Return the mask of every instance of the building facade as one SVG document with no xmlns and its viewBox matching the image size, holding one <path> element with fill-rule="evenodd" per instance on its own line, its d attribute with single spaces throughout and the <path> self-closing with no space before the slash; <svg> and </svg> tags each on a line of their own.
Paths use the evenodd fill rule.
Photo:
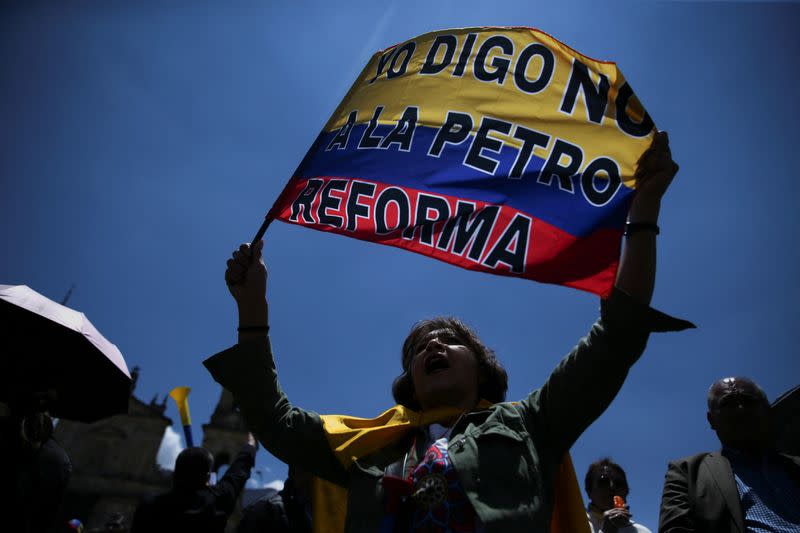
<svg viewBox="0 0 800 533">
<path fill-rule="evenodd" d="M 56 427 L 54 436 L 70 457 L 73 469 L 61 515 L 65 521 L 74 518 L 81 520 L 88 531 L 124 531 L 128 529 L 137 506 L 145 497 L 170 490 L 172 472 L 159 467 L 156 458 L 167 427 L 172 425 L 172 420 L 165 416 L 167 395 L 159 402 L 156 396 L 148 404 L 135 397 L 134 390 L 139 372 L 138 368 L 134 368 L 128 413 L 114 416 L 89 424 L 65 420 L 61 420 Z M 213 453 L 215 458 L 215 470 L 230 461 L 246 442 L 247 431 L 239 414 L 235 410 L 230 392 L 223 391 L 210 423 L 203 425 L 204 434 L 203 445 Z M 228 531 L 232 531 L 238 521 L 240 513 L 238 509 L 229 524 Z M 122 527 L 114 530 L 115 524 Z"/>
</svg>

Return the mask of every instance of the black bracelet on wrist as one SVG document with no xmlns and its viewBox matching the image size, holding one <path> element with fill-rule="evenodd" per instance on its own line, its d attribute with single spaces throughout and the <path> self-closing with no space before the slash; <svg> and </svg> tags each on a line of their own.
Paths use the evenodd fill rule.
<svg viewBox="0 0 800 533">
<path fill-rule="evenodd" d="M 268 333 L 269 329 L 269 326 L 239 326 L 237 329 L 238 332 L 261 332 Z"/>
<path fill-rule="evenodd" d="M 655 223 L 633 223 L 629 222 L 625 224 L 625 228 L 623 234 L 624 236 L 628 237 L 633 234 L 639 232 L 652 232 L 656 235 L 660 234 L 660 230 L 659 226 Z"/>
</svg>

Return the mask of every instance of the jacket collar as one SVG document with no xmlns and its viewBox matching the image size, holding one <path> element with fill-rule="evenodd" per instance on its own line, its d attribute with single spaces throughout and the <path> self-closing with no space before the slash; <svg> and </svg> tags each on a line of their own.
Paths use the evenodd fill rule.
<svg viewBox="0 0 800 533">
<path fill-rule="evenodd" d="M 738 532 L 745 533 L 743 514 L 739 496 L 732 469 L 728 460 L 721 452 L 712 452 L 707 457 L 706 464 L 733 518 Z"/>
</svg>

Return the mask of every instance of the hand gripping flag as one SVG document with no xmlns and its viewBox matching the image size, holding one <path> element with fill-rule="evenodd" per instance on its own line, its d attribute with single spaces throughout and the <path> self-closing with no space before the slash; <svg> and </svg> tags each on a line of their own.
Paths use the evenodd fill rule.
<svg viewBox="0 0 800 533">
<path fill-rule="evenodd" d="M 516 28 L 469 28 L 430 32 L 374 54 L 308 152 L 266 217 L 413 251 L 472 270 L 565 285 L 607 296 L 613 286 L 626 214 L 635 186 L 635 164 L 652 140 L 655 125 L 614 63 L 594 60 L 579 53 L 538 29 Z"/>
</svg>

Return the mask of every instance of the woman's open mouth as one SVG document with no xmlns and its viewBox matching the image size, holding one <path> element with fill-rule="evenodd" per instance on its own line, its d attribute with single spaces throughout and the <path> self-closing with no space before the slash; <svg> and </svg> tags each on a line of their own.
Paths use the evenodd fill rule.
<svg viewBox="0 0 800 533">
<path fill-rule="evenodd" d="M 449 369 L 450 367 L 447 357 L 443 354 L 436 353 L 428 356 L 425 361 L 425 373 L 429 375 Z"/>
</svg>

